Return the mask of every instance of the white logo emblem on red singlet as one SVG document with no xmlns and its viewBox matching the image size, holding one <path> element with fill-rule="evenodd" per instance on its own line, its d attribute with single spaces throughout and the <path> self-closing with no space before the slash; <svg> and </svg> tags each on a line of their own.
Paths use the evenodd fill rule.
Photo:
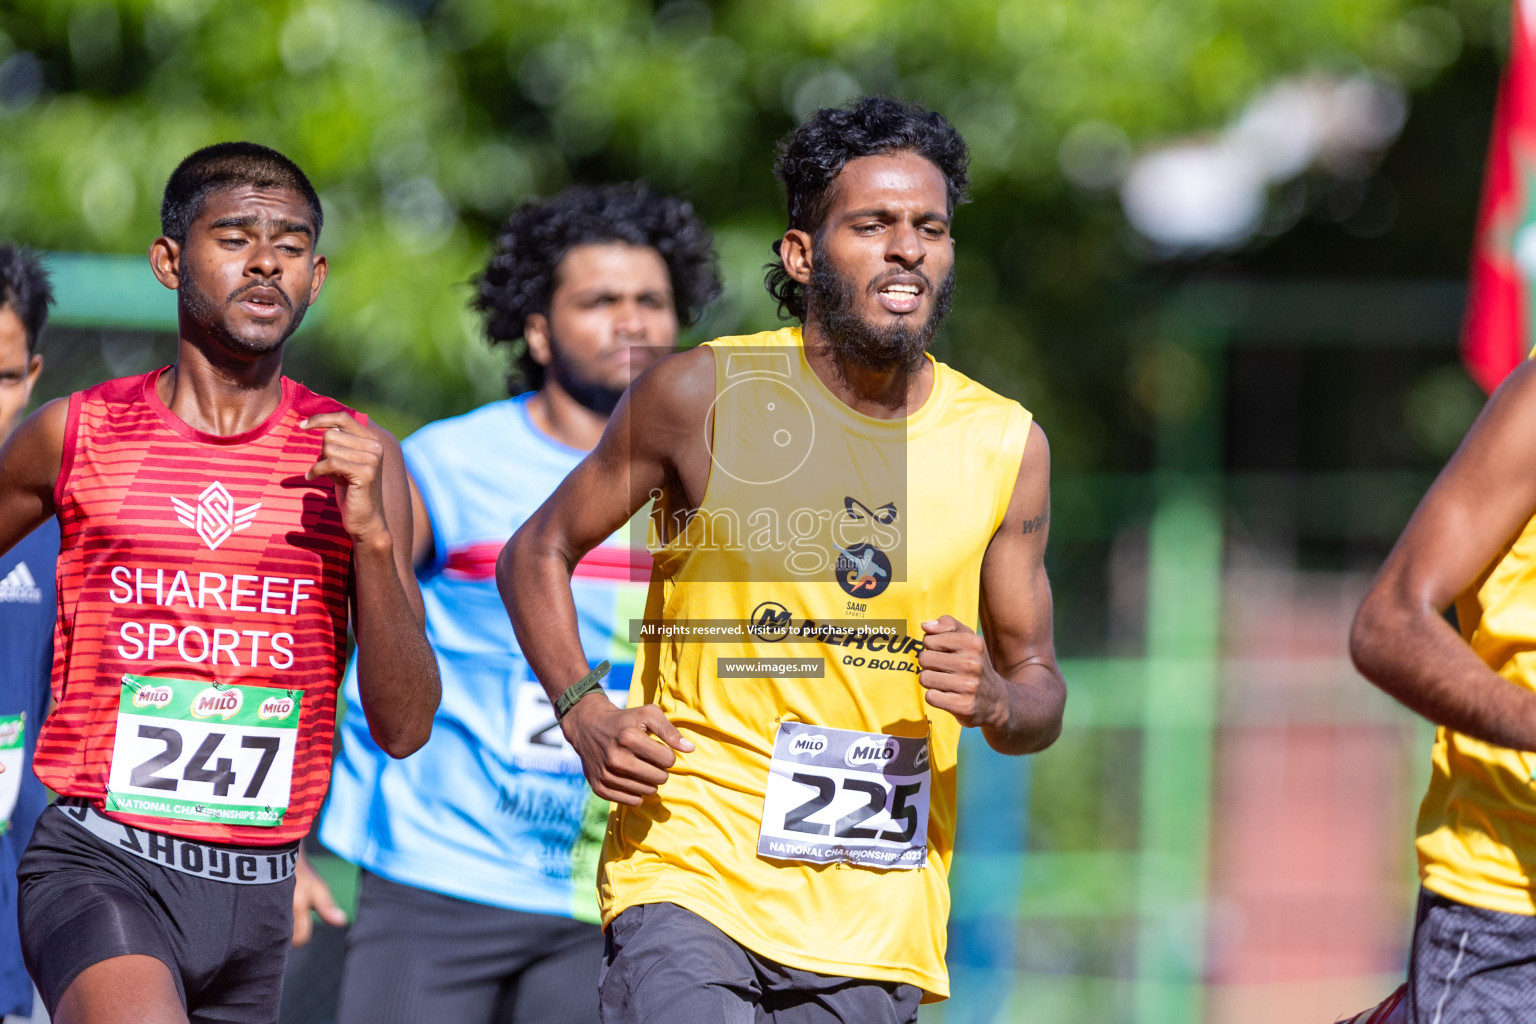
<svg viewBox="0 0 1536 1024">
<path fill-rule="evenodd" d="M 215 550 L 234 533 L 248 528 L 261 508 L 259 502 L 237 511 L 232 497 L 222 483 L 215 481 L 201 493 L 195 506 L 175 497 L 171 499 L 180 522 L 195 531 L 211 550 Z"/>
</svg>

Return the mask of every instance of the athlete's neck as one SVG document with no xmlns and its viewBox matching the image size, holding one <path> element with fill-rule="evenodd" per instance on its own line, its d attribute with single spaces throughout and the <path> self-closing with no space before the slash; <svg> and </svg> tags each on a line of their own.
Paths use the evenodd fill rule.
<svg viewBox="0 0 1536 1024">
<path fill-rule="evenodd" d="M 932 362 L 924 357 L 917 367 L 896 366 L 873 368 L 849 360 L 811 321 L 803 327 L 802 338 L 806 360 L 815 374 L 837 398 L 856 412 L 878 419 L 895 419 L 907 417 L 921 407 L 931 393 L 935 378 Z"/>
<path fill-rule="evenodd" d="M 542 432 L 562 445 L 585 451 L 595 448 L 607 424 L 608 416 L 583 406 L 550 377 L 546 377 L 544 385 L 527 402 L 528 413 L 535 426 Z"/>
<path fill-rule="evenodd" d="M 169 411 L 194 430 L 218 436 L 231 436 L 257 428 L 275 411 L 282 398 L 280 351 L 251 360 L 210 358 L 207 350 L 184 339 L 179 344 L 177 361 L 156 382 L 157 395 Z"/>
</svg>

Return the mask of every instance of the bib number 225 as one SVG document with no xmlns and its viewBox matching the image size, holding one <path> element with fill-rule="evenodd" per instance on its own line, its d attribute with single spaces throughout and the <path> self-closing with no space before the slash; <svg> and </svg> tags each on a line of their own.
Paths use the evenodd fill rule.
<svg viewBox="0 0 1536 1024">
<path fill-rule="evenodd" d="M 918 823 L 918 807 L 910 801 L 922 791 L 922 782 L 900 783 L 892 787 L 872 779 L 843 777 L 840 781 L 842 791 L 864 798 L 867 802 L 838 817 L 833 825 L 808 820 L 832 805 L 838 794 L 839 780 L 805 772 L 794 772 L 791 781 L 816 788 L 816 795 L 786 813 L 784 827 L 788 830 L 843 839 L 879 839 L 896 843 L 908 843 L 915 837 Z M 861 824 L 884 813 L 894 823 L 900 823 L 900 828 L 881 829 L 865 827 Z"/>
<path fill-rule="evenodd" d="M 766 783 L 757 854 L 765 858 L 895 869 L 916 868 L 926 865 L 928 808 L 931 785 L 928 739 L 834 729 L 797 722 L 779 724 Z"/>
</svg>

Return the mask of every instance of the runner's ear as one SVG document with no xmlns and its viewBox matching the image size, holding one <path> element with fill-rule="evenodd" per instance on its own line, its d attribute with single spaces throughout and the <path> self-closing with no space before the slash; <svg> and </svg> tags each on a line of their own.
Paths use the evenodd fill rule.
<svg viewBox="0 0 1536 1024">
<path fill-rule="evenodd" d="M 525 321 L 524 338 L 530 354 L 534 360 L 542 366 L 548 366 L 552 360 L 551 335 L 548 318 L 543 314 L 535 313 L 529 315 Z"/>
</svg>

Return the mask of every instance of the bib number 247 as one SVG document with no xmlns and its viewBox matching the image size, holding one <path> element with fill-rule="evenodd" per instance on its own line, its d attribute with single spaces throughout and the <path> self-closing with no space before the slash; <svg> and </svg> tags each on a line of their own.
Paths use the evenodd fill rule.
<svg viewBox="0 0 1536 1024">
<path fill-rule="evenodd" d="M 105 807 L 110 810 L 162 818 L 272 827 L 282 823 L 289 802 L 302 694 L 298 691 L 124 675 Z"/>
</svg>

